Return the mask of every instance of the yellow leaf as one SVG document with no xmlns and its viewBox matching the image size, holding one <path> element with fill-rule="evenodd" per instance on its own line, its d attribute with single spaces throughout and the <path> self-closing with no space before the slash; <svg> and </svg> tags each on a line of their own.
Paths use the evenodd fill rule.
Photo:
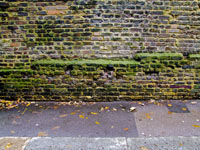
<svg viewBox="0 0 200 150">
<path fill-rule="evenodd" d="M 90 114 L 95 115 L 99 114 L 96 112 L 90 112 Z"/>
<path fill-rule="evenodd" d="M 76 112 L 72 112 L 69 114 L 74 115 L 76 114 Z"/>
<path fill-rule="evenodd" d="M 93 97 L 89 96 L 86 96 L 87 99 L 91 99 Z"/>
<path fill-rule="evenodd" d="M 168 114 L 173 114 L 173 112 L 169 111 L 168 110 Z"/>
<path fill-rule="evenodd" d="M 48 136 L 49 135 L 45 132 L 39 132 L 38 135 L 38 137 Z"/>
<path fill-rule="evenodd" d="M 84 118 L 87 119 L 88 119 L 88 117 Z"/>
<path fill-rule="evenodd" d="M 125 128 L 122 130 L 127 131 L 128 131 L 128 128 Z"/>
<path fill-rule="evenodd" d="M 98 125 L 101 123 L 97 121 L 95 123 Z"/>
<path fill-rule="evenodd" d="M 150 117 L 149 113 L 146 113 L 146 117 L 147 119 L 151 119 L 151 115 Z"/>
<path fill-rule="evenodd" d="M 79 119 L 80 118 L 84 119 L 85 118 L 84 115 L 79 115 Z"/>
<path fill-rule="evenodd" d="M 31 103 L 29 102 L 26 106 L 28 106 L 26 107 L 30 106 Z"/>
<path fill-rule="evenodd" d="M 169 107 L 172 107 L 172 104 L 168 104 Z"/>
<path fill-rule="evenodd" d="M 139 150 L 148 150 L 148 148 L 143 146 L 139 148 L 141 149 Z"/>
<path fill-rule="evenodd" d="M 200 128 L 200 125 L 192 125 L 193 127 Z"/>
<path fill-rule="evenodd" d="M 56 126 L 51 129 L 54 130 L 61 128 L 60 127 L 60 126 Z"/>
<path fill-rule="evenodd" d="M 107 105 L 105 108 L 106 110 L 110 108 L 108 107 Z"/>
<path fill-rule="evenodd" d="M 8 143 L 5 147 L 5 149 L 9 149 L 13 144 L 12 143 Z"/>
<path fill-rule="evenodd" d="M 67 117 L 67 114 L 63 114 L 58 116 L 61 118 Z"/>
<path fill-rule="evenodd" d="M 21 114 L 23 115 L 27 110 L 27 108 L 25 108 L 25 109 Z"/>
<path fill-rule="evenodd" d="M 182 108 L 183 111 L 186 111 L 188 109 L 186 108 Z"/>
</svg>

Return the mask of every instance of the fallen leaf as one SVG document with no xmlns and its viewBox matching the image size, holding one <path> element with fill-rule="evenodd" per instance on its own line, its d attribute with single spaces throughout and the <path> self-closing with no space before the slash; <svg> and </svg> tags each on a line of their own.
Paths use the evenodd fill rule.
<svg viewBox="0 0 200 150">
<path fill-rule="evenodd" d="M 148 148 L 143 146 L 141 146 L 140 149 L 143 150 L 148 150 Z"/>
<path fill-rule="evenodd" d="M 192 101 L 191 104 L 197 104 L 197 102 L 196 101 Z"/>
<path fill-rule="evenodd" d="M 88 117 L 85 117 L 85 119 L 88 119 Z"/>
<path fill-rule="evenodd" d="M 200 128 L 200 125 L 192 125 L 193 127 Z"/>
<path fill-rule="evenodd" d="M 106 105 L 105 110 L 109 109 L 108 105 L 107 107 Z"/>
<path fill-rule="evenodd" d="M 115 108 L 111 109 L 114 111 L 117 111 L 117 109 Z"/>
<path fill-rule="evenodd" d="M 97 121 L 95 123 L 98 125 L 101 123 Z"/>
<path fill-rule="evenodd" d="M 84 115 L 79 115 L 79 118 L 84 119 L 85 118 Z"/>
<path fill-rule="evenodd" d="M 31 103 L 30 102 L 26 104 L 27 107 L 30 106 Z"/>
<path fill-rule="evenodd" d="M 90 114 L 95 115 L 99 114 L 96 112 L 90 112 Z"/>
<path fill-rule="evenodd" d="M 72 112 L 69 114 L 74 115 L 76 114 L 76 112 Z"/>
<path fill-rule="evenodd" d="M 125 108 L 120 109 L 123 111 L 125 111 Z"/>
<path fill-rule="evenodd" d="M 154 103 L 155 101 L 156 100 L 152 99 L 147 103 Z"/>
<path fill-rule="evenodd" d="M 14 121 L 13 119 L 12 124 L 18 124 L 15 119 Z"/>
<path fill-rule="evenodd" d="M 23 112 L 21 114 L 23 115 L 27 110 L 27 108 L 25 108 Z"/>
<path fill-rule="evenodd" d="M 67 114 L 63 114 L 58 116 L 61 118 L 67 117 Z"/>
<path fill-rule="evenodd" d="M 33 114 L 38 114 L 40 112 L 35 111 L 32 111 Z"/>
<path fill-rule="evenodd" d="M 144 103 L 140 102 L 138 102 L 139 105 L 144 106 Z"/>
<path fill-rule="evenodd" d="M 168 114 L 173 114 L 173 112 L 169 111 L 168 110 Z"/>
<path fill-rule="evenodd" d="M 130 112 L 132 112 L 136 110 L 136 107 L 131 107 L 130 110 Z"/>
<path fill-rule="evenodd" d="M 183 146 L 183 144 L 181 143 L 178 144 L 181 146 Z"/>
<path fill-rule="evenodd" d="M 9 106 L 5 107 L 8 109 L 10 109 L 15 108 L 17 105 L 11 105 Z"/>
<path fill-rule="evenodd" d="M 124 131 L 128 131 L 128 128 L 123 128 Z"/>
<path fill-rule="evenodd" d="M 38 137 L 48 136 L 49 135 L 45 132 L 39 132 L 38 135 Z"/>
<path fill-rule="evenodd" d="M 104 107 L 101 107 L 99 112 L 100 112 L 104 111 Z"/>
<path fill-rule="evenodd" d="M 13 144 L 12 143 L 8 143 L 5 147 L 5 149 L 9 149 Z"/>
<path fill-rule="evenodd" d="M 20 119 L 22 117 L 18 116 L 15 116 L 16 119 Z"/>
<path fill-rule="evenodd" d="M 60 126 L 56 126 L 51 129 L 54 130 L 61 128 L 60 127 Z"/>
<path fill-rule="evenodd" d="M 151 115 L 150 117 L 149 113 L 146 113 L 146 117 L 147 119 L 151 119 Z"/>
<path fill-rule="evenodd" d="M 111 126 L 111 128 L 114 128 L 114 126 Z"/>
<path fill-rule="evenodd" d="M 172 107 L 172 104 L 168 104 L 167 103 L 168 107 Z"/>
<path fill-rule="evenodd" d="M 86 96 L 87 99 L 91 99 L 93 97 L 89 96 Z"/>
<path fill-rule="evenodd" d="M 182 108 L 183 111 L 186 111 L 188 109 L 186 108 Z"/>
<path fill-rule="evenodd" d="M 58 109 L 58 106 L 53 106 L 54 109 Z M 39 107 L 42 108 L 42 106 Z"/>
<path fill-rule="evenodd" d="M 10 131 L 11 134 L 15 134 L 15 131 L 13 130 Z"/>
</svg>

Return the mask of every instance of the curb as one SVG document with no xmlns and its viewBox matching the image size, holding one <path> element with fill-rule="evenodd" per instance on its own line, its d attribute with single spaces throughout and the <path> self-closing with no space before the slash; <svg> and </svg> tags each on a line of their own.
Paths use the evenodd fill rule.
<svg viewBox="0 0 200 150">
<path fill-rule="evenodd" d="M 109 138 L 102 138 L 94 137 L 96 138 L 86 137 L 30 137 L 6 137 L 0 138 L 0 142 L 2 140 L 8 139 L 6 140 L 11 140 L 15 139 L 16 141 L 25 140 L 23 145 L 21 149 L 24 150 L 67 150 L 65 149 L 74 150 L 166 150 L 164 149 L 171 150 L 200 150 L 200 137 L 186 137 L 178 136 L 176 137 L 163 137 L 141 138 L 127 138 L 123 137 Z M 2 149 L 1 146 L 0 149 Z"/>
</svg>

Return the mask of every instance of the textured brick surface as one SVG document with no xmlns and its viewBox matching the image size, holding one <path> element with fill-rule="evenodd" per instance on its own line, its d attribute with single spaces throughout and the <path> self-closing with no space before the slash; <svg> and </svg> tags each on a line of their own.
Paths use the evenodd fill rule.
<svg viewBox="0 0 200 150">
<path fill-rule="evenodd" d="M 0 72 L 1 76 L 0 81 L 0 98 L 13 99 L 20 97 L 27 99 L 40 99 L 65 100 L 69 98 L 84 96 L 82 97 L 108 97 L 103 100 L 121 99 L 148 99 L 152 98 L 173 99 L 184 99 L 199 98 L 200 81 L 199 77 L 200 29 L 200 14 L 199 1 L 195 0 L 190 1 L 186 0 L 169 1 L 163 0 L 155 1 L 133 0 L 126 1 L 118 0 L 79 0 L 75 1 L 69 0 L 52 1 L 42 0 L 27 1 L 15 0 L 0 0 Z M 85 58 L 91 59 L 98 64 L 93 64 L 82 63 L 73 65 L 64 63 L 40 64 L 35 65 L 38 60 L 48 59 L 68 61 Z M 139 63 L 133 64 L 130 63 L 126 64 L 120 62 L 109 67 L 110 61 L 102 67 L 98 63 L 98 58 L 120 59 L 125 58 L 130 60 L 134 59 Z M 174 53 L 174 55 L 161 56 L 156 52 L 163 53 Z M 153 53 L 153 55 L 140 55 L 137 53 Z"/>
</svg>

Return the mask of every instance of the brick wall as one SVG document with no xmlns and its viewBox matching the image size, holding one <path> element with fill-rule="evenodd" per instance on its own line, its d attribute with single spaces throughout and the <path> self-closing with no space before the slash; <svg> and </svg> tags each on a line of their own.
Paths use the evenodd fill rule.
<svg viewBox="0 0 200 150">
<path fill-rule="evenodd" d="M 200 4 L 199 0 L 175 0 L 177 1 L 166 0 L 70 0 L 0 0 L 0 97 L 7 99 L 15 99 L 19 97 L 29 100 L 42 100 L 46 99 L 53 100 L 64 100 L 83 97 L 89 100 L 99 99 L 103 96 L 110 100 L 115 99 L 148 99 L 152 98 L 159 99 L 186 99 L 199 98 L 200 80 L 199 61 L 200 55 Z M 115 68 L 112 70 L 108 70 L 109 66 Z M 173 59 L 179 56 L 182 55 L 180 59 Z M 92 60 L 92 63 L 86 61 L 88 59 Z M 99 62 L 104 63 L 102 67 Z M 73 63 L 74 59 L 78 60 Z"/>
</svg>

